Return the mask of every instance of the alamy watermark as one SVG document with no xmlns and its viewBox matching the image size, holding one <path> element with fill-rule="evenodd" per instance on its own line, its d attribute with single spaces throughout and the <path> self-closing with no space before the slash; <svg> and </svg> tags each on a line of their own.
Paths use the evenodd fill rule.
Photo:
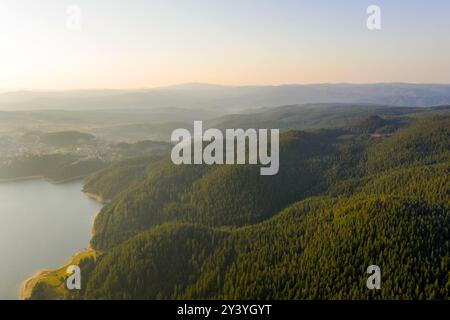
<svg viewBox="0 0 450 320">
<path fill-rule="evenodd" d="M 370 275 L 367 280 L 366 285 L 368 289 L 372 290 L 377 289 L 375 290 L 380 290 L 381 288 L 381 270 L 379 266 L 375 265 L 371 265 L 367 268 L 366 273 Z"/>
<path fill-rule="evenodd" d="M 367 7 L 366 12 L 368 15 L 366 22 L 366 25 L 368 29 L 372 31 L 375 30 L 381 30 L 381 10 L 380 6 L 376 5 L 371 5 Z"/>
<path fill-rule="evenodd" d="M 70 275 L 68 276 L 66 282 L 66 286 L 68 290 L 81 290 L 81 270 L 79 266 L 77 265 L 71 265 L 67 267 L 66 272 L 66 273 Z"/>
<path fill-rule="evenodd" d="M 76 4 L 71 5 L 67 6 L 66 11 L 67 16 L 66 25 L 67 29 L 72 30 L 81 30 L 82 11 L 80 6 Z M 370 31 L 377 30 L 381 30 L 382 26 L 381 25 L 381 6 L 374 4 L 367 6 L 366 11 L 367 17 L 366 22 L 366 26 Z"/>
<path fill-rule="evenodd" d="M 82 12 L 80 6 L 76 5 L 71 5 L 67 7 L 66 12 L 67 13 L 66 28 L 69 30 L 81 30 L 81 26 Z"/>
<path fill-rule="evenodd" d="M 174 130 L 171 136 L 171 141 L 177 144 L 172 148 L 171 157 L 173 163 L 178 165 L 183 164 L 205 164 L 209 165 L 218 164 L 244 164 L 261 165 L 260 172 L 261 175 L 276 175 L 279 170 L 279 129 L 270 129 L 270 142 L 268 138 L 269 134 L 269 129 L 249 129 L 245 130 L 241 129 L 225 129 L 225 136 L 220 129 L 210 128 L 203 132 L 203 125 L 202 121 L 194 121 L 193 136 L 190 131 L 182 128 Z M 268 152 L 270 147 L 270 155 Z"/>
</svg>

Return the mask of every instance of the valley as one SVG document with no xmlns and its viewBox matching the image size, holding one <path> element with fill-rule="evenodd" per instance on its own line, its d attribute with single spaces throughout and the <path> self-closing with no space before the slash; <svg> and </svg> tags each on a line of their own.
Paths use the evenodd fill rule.
<svg viewBox="0 0 450 320">
<path fill-rule="evenodd" d="M 429 307 L 428 317 L 450 298 L 450 41 L 450 1 L 444 1 L 307 1 L 289 0 L 217 1 L 183 0 L 112 1 L 0 0 L 0 37 L 2 41 L 0 70 L 0 300 L 19 300 L 11 314 L 30 310 L 32 315 L 51 313 L 48 300 L 55 300 L 79 316 L 116 308 L 127 315 L 141 307 L 152 317 L 170 319 L 245 317 L 287 319 L 293 315 L 316 314 L 349 305 L 348 315 L 384 314 L 383 305 L 398 306 L 415 313 L 418 308 Z M 120 300 L 131 300 L 138 308 L 121 307 Z M 94 301 L 106 300 L 111 307 Z M 422 299 L 433 303 L 411 303 Z"/>
<path fill-rule="evenodd" d="M 140 157 L 116 162 L 85 178 L 84 191 L 109 201 L 96 217 L 90 247 L 97 252 L 95 258 L 86 256 L 78 262 L 86 282 L 80 292 L 54 291 L 57 270 L 37 278 L 30 290 L 30 299 L 229 299 L 447 299 L 450 287 L 449 234 L 450 210 L 448 206 L 449 174 L 449 124 L 448 107 L 426 109 L 418 113 L 384 107 L 383 112 L 370 110 L 366 114 L 346 126 L 307 129 L 302 131 L 284 128 L 280 137 L 280 172 L 273 176 L 260 176 L 258 168 L 247 165 L 214 165 L 178 166 L 173 164 L 168 155 Z M 383 272 L 383 288 L 379 291 L 367 291 L 365 285 L 367 265 L 378 264 Z M 322 111 L 325 117 L 333 116 L 333 109 Z"/>
</svg>

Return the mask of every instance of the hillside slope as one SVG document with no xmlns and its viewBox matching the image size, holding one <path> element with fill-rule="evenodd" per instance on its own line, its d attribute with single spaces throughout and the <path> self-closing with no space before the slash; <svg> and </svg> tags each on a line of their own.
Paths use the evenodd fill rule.
<svg viewBox="0 0 450 320">
<path fill-rule="evenodd" d="M 442 115 L 418 119 L 391 134 L 379 136 L 364 132 L 357 134 L 350 128 L 307 132 L 290 131 L 281 136 L 280 174 L 269 177 L 260 176 L 257 166 L 175 166 L 167 159 L 149 163 L 142 169 L 145 173 L 124 189 L 104 208 L 95 221 L 95 234 L 90 244 L 100 252 L 96 262 L 84 263 L 83 272 L 87 282 L 83 290 L 69 298 L 94 299 L 163 299 L 167 298 L 214 299 L 448 299 L 450 287 L 450 208 L 449 204 L 450 136 L 450 116 Z M 372 264 L 380 265 L 382 272 L 382 291 L 372 292 L 365 287 L 366 268 Z M 38 286 L 31 298 L 37 298 L 45 283 Z M 115 175 L 104 180 L 114 183 Z"/>
</svg>

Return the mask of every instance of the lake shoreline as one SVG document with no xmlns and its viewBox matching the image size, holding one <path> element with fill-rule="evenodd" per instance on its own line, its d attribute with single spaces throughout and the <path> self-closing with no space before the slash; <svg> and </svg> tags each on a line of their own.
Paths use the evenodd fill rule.
<svg viewBox="0 0 450 320">
<path fill-rule="evenodd" d="M 112 200 L 104 199 L 102 196 L 91 192 L 83 191 L 83 192 L 86 196 L 100 204 L 104 205 L 103 206 L 110 202 Z M 101 211 L 100 209 L 94 216 L 91 225 L 91 240 L 95 233 L 95 222 L 97 218 Z M 88 248 L 89 249 L 93 249 L 91 246 L 90 242 L 89 241 Z"/>
<path fill-rule="evenodd" d="M 84 257 L 92 256 L 96 257 L 97 251 L 89 246 L 83 250 L 77 252 L 73 254 L 67 262 L 61 267 L 54 269 L 41 269 L 37 271 L 31 276 L 22 282 L 20 288 L 19 300 L 27 300 L 32 296 L 34 287 L 46 278 L 51 276 L 62 272 L 66 272 L 67 267 L 70 265 L 77 264 Z M 65 287 L 65 280 L 55 288 L 55 292 L 59 289 L 57 288 Z"/>
<path fill-rule="evenodd" d="M 31 282 L 35 282 L 37 283 L 39 279 L 48 274 L 52 270 L 48 269 L 41 269 L 37 271 L 33 275 L 26 279 L 21 283 L 20 288 L 19 300 L 26 300 L 31 297 L 33 289 L 35 285 L 36 284 Z"/>
<path fill-rule="evenodd" d="M 72 263 L 74 259 L 81 256 L 88 255 L 92 253 L 97 254 L 96 250 L 92 248 L 90 240 L 86 248 L 78 252 L 74 253 L 67 263 L 61 267 L 53 269 L 41 269 L 37 271 L 31 276 L 25 279 L 20 285 L 19 300 L 25 300 L 29 299 L 32 295 L 34 287 L 42 280 L 46 277 L 66 267 Z M 109 201 L 104 199 L 99 195 L 81 190 L 84 195 L 102 205 L 103 205 Z M 95 221 L 98 215 L 101 211 L 101 209 L 93 216 L 91 224 L 91 240 L 95 233 Z"/>
<path fill-rule="evenodd" d="M 100 195 L 91 192 L 85 191 L 83 189 L 83 193 L 88 197 L 92 199 L 100 204 L 104 205 L 110 202 L 112 200 L 105 199 Z"/>
<path fill-rule="evenodd" d="M 77 181 L 84 179 L 87 175 L 78 176 L 61 180 L 54 180 L 50 178 L 43 176 L 35 175 L 37 176 L 29 176 L 10 178 L 0 178 L 0 183 L 10 183 L 26 181 L 41 180 L 43 180 L 55 185 L 67 183 Z"/>
</svg>

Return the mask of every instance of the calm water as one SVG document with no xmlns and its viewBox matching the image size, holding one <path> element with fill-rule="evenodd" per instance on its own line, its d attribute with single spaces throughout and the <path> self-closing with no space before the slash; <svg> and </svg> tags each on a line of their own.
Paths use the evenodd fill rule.
<svg viewBox="0 0 450 320">
<path fill-rule="evenodd" d="M 74 253 L 83 249 L 87 246 L 91 237 L 91 227 L 94 215 L 100 210 L 101 205 L 85 196 L 82 192 L 82 182 L 75 182 L 58 185 L 53 185 L 43 180 L 34 180 L 0 184 L 0 299 L 18 299 L 20 283 L 40 269 L 55 268 L 67 263 Z"/>
</svg>

